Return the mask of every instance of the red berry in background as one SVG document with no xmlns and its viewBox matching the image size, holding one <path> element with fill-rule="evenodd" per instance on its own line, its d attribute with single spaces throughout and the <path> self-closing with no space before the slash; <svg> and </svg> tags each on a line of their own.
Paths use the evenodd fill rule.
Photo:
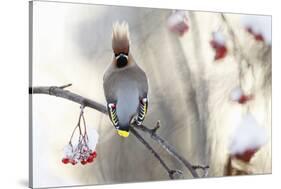
<svg viewBox="0 0 281 189">
<path fill-rule="evenodd" d="M 251 27 L 247 27 L 246 30 L 248 33 L 253 34 L 252 28 Z"/>
<path fill-rule="evenodd" d="M 262 35 L 260 34 L 256 34 L 255 36 L 255 40 L 258 41 L 264 41 L 264 39 Z"/>
<path fill-rule="evenodd" d="M 215 56 L 214 59 L 217 60 L 224 58 L 227 54 L 228 49 L 227 49 L 225 40 L 226 40 L 224 35 L 221 32 L 217 31 L 212 33 L 212 40 L 210 42 L 211 47 L 213 48 L 215 52 Z"/>
<path fill-rule="evenodd" d="M 188 22 L 188 18 L 185 12 L 186 11 L 182 11 L 178 10 L 174 12 L 168 17 L 167 22 L 168 29 L 172 32 L 180 36 L 183 36 L 189 29 Z"/>
<path fill-rule="evenodd" d="M 236 154 L 235 157 L 236 158 L 247 163 L 248 163 L 257 151 L 257 149 L 249 149 L 244 152 L 240 154 Z"/>
<path fill-rule="evenodd" d="M 254 96 L 255 95 L 251 94 L 246 95 L 242 89 L 240 88 L 242 87 L 237 87 L 233 89 L 232 90 L 230 93 L 230 98 L 231 100 L 239 103 L 240 104 L 246 104 L 246 103 L 254 98 Z"/>
<path fill-rule="evenodd" d="M 63 158 L 62 161 L 62 163 L 67 164 L 69 163 L 69 159 L 67 158 Z"/>
<path fill-rule="evenodd" d="M 227 48 L 225 46 L 221 46 L 217 48 L 216 49 L 215 60 L 217 60 L 221 59 L 225 57 L 227 53 Z"/>
<path fill-rule="evenodd" d="M 253 28 L 248 27 L 247 26 L 246 31 L 254 37 L 256 41 L 264 41 L 264 38 L 261 33 L 254 32 L 252 29 Z"/>
<path fill-rule="evenodd" d="M 253 98 L 253 96 L 251 95 L 241 95 L 238 101 L 238 103 L 243 104 L 247 103 L 247 102 Z"/>
<path fill-rule="evenodd" d="M 182 23 L 179 23 L 170 29 L 172 32 L 176 33 L 180 36 L 183 36 L 189 29 L 188 25 L 184 22 L 180 22 Z"/>
</svg>

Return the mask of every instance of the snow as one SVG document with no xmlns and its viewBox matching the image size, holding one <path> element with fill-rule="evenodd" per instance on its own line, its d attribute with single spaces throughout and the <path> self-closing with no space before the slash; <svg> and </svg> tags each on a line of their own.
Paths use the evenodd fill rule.
<svg viewBox="0 0 281 189">
<path fill-rule="evenodd" d="M 234 132 L 231 138 L 230 147 L 229 145 L 230 154 L 233 155 L 240 154 L 246 151 L 247 150 L 253 149 L 257 149 L 264 145 L 267 141 L 267 137 L 265 128 L 260 127 L 255 119 L 252 114 L 248 113 L 242 117 L 241 121 L 239 125 Z"/>
<path fill-rule="evenodd" d="M 69 144 L 65 146 L 64 149 L 64 153 L 66 157 L 71 157 L 73 154 L 72 150 L 72 146 Z"/>
<path fill-rule="evenodd" d="M 168 26 L 172 26 L 171 27 L 178 24 L 182 22 L 186 19 L 186 16 L 185 11 L 179 10 L 175 11 L 169 16 L 167 23 L 168 21 Z"/>
<path fill-rule="evenodd" d="M 251 28 L 254 33 L 256 34 L 260 34 L 264 37 L 265 41 L 267 44 L 271 44 L 271 18 L 270 16 L 266 16 L 248 15 L 243 15 L 245 16 L 241 16 L 241 24 L 246 28 Z"/>
<path fill-rule="evenodd" d="M 91 150 L 95 150 L 97 143 L 98 143 L 99 135 L 95 129 L 93 128 L 89 128 L 89 126 L 87 131 L 88 137 L 89 140 L 88 141 L 88 146 Z"/>
<path fill-rule="evenodd" d="M 188 21 L 186 12 L 185 11 L 177 10 L 178 11 L 174 11 L 168 18 L 167 21 L 167 25 L 170 31 L 176 33 L 181 36 L 188 31 L 189 27 L 188 26 L 187 20 Z"/>
<path fill-rule="evenodd" d="M 218 44 L 222 46 L 226 45 L 225 44 L 225 38 L 223 34 L 221 32 L 217 31 L 212 33 L 213 36 L 213 40 Z"/>
<path fill-rule="evenodd" d="M 233 89 L 230 94 L 230 99 L 233 101 L 238 101 L 243 94 L 243 92 L 241 88 L 239 87 L 237 87 Z"/>
</svg>

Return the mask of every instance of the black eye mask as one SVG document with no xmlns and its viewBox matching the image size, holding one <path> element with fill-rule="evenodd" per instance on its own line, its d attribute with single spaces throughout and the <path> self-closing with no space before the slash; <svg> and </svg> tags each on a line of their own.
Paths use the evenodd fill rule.
<svg viewBox="0 0 281 189">
<path fill-rule="evenodd" d="M 120 68 L 125 67 L 127 65 L 128 61 L 128 54 L 126 53 L 117 53 L 119 54 L 115 54 L 115 57 L 117 61 L 117 67 Z"/>
</svg>

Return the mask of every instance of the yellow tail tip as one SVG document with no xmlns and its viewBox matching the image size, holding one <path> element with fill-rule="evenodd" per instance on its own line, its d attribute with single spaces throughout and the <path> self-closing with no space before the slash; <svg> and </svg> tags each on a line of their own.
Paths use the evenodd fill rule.
<svg viewBox="0 0 281 189">
<path fill-rule="evenodd" d="M 121 130 L 117 130 L 118 135 L 119 135 L 126 138 L 127 137 L 129 136 L 129 132 Z"/>
</svg>

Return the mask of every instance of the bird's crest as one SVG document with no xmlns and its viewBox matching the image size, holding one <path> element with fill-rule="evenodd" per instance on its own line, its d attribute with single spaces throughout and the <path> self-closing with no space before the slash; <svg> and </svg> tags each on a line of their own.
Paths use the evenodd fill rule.
<svg viewBox="0 0 281 189">
<path fill-rule="evenodd" d="M 112 35 L 112 46 L 114 53 L 118 53 L 122 52 L 125 53 L 129 53 L 129 42 L 130 44 L 129 30 L 128 23 L 124 21 L 122 23 L 118 22 L 116 22 L 113 24 Z"/>
</svg>

